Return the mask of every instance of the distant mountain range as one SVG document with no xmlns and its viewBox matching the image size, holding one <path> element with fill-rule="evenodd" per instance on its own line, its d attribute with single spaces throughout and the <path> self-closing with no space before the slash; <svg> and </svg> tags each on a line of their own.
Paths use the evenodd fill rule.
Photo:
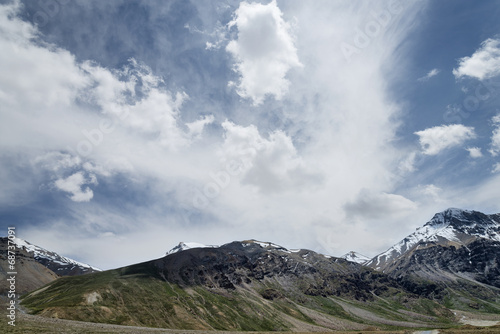
<svg viewBox="0 0 500 334">
<path fill-rule="evenodd" d="M 500 300 L 500 214 L 487 215 L 481 212 L 455 209 L 449 209 L 435 215 L 429 222 L 386 251 L 370 260 L 366 265 L 384 273 L 397 280 L 412 292 L 429 297 L 446 300 L 451 308 L 471 308 L 498 312 L 497 306 L 491 306 Z"/>
<path fill-rule="evenodd" d="M 16 247 L 16 270 L 19 276 L 17 283 L 17 291 L 20 293 L 26 293 L 42 286 L 56 279 L 60 276 L 73 276 L 102 271 L 99 269 L 91 266 L 60 255 L 56 253 L 30 243 L 20 238 L 14 238 L 13 241 Z M 8 237 L 0 237 L 0 259 L 6 259 L 7 255 Z M 0 280 L 4 281 L 7 272 L 13 271 L 7 269 L 7 261 L 0 261 Z M 3 288 L 0 288 L 0 294 L 4 294 Z"/>
<path fill-rule="evenodd" d="M 429 222 L 385 252 L 371 259 L 352 251 L 339 258 L 320 254 L 307 249 L 288 249 L 272 243 L 253 240 L 237 241 L 220 246 L 209 246 L 193 243 L 180 243 L 162 258 L 117 269 L 80 276 L 59 278 L 44 288 L 24 297 L 22 304 L 36 314 L 86 321 L 183 329 L 256 330 L 260 331 L 277 330 L 314 331 L 329 329 L 384 329 L 407 327 L 440 327 L 452 325 L 456 320 L 451 309 L 496 313 L 500 313 L 500 215 L 488 215 L 474 211 L 450 209 L 435 215 Z"/>
</svg>

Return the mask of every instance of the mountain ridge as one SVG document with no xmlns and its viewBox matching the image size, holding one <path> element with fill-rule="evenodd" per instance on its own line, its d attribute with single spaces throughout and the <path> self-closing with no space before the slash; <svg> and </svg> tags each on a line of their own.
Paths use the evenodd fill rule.
<svg viewBox="0 0 500 334">
<path fill-rule="evenodd" d="M 395 279 L 410 291 L 423 296 L 446 302 L 448 307 L 468 311 L 475 311 L 480 310 L 484 312 L 500 313 L 500 214 L 486 214 L 471 210 L 463 210 L 451 208 L 434 215 L 431 220 L 395 245 L 372 259 L 366 265 Z"/>
<path fill-rule="evenodd" d="M 370 328 L 383 329 L 451 326 L 457 320 L 449 309 L 500 314 L 500 242 L 496 240 L 499 215 L 486 215 L 476 211 L 449 209 L 436 215 L 415 232 L 388 250 L 383 267 L 374 268 L 341 258 L 321 254 L 305 249 L 289 249 L 273 243 L 254 240 L 235 241 L 219 246 L 208 246 L 196 243 L 181 243 L 161 258 L 116 269 L 79 276 L 60 278 L 43 288 L 23 296 L 22 305 L 39 315 L 85 321 L 182 329 L 225 330 L 286 331 L 307 328 L 311 330 L 365 329 Z M 348 252 L 345 257 L 357 258 L 357 252 Z M 376 257 L 367 263 L 373 267 L 376 262 Z M 396 256 L 389 258 L 394 250 Z"/>
<path fill-rule="evenodd" d="M 366 263 L 366 265 L 377 270 L 385 270 L 388 265 L 404 253 L 410 251 L 414 248 L 423 243 L 443 243 L 448 245 L 463 246 L 473 241 L 476 237 L 494 240 L 500 242 L 500 214 L 493 214 L 487 215 L 478 211 L 450 208 L 446 210 L 435 214 L 431 220 L 398 243 L 376 256 Z"/>
<path fill-rule="evenodd" d="M 192 248 L 166 255 L 162 258 L 108 271 L 81 276 L 61 278 L 45 287 L 42 291 L 34 291 L 23 298 L 22 305 L 42 316 L 56 316 L 76 320 L 181 329 L 283 331 L 296 330 L 304 328 L 319 330 L 410 327 L 433 327 L 451 322 L 453 315 L 449 310 L 430 300 L 423 300 L 386 275 L 345 259 L 323 255 L 310 250 L 290 250 L 272 243 L 253 240 L 230 242 L 218 247 Z M 155 315 L 151 316 L 151 309 L 155 309 Z"/>
<path fill-rule="evenodd" d="M 101 270 L 91 266 L 60 255 L 56 253 L 30 243 L 28 241 L 18 238 L 9 239 L 6 237 L 0 237 L 0 259 L 7 259 L 7 251 L 10 239 L 15 245 L 15 254 L 16 262 L 15 267 L 19 277 L 16 287 L 18 293 L 23 294 L 38 288 L 55 280 L 61 276 L 68 276 L 81 275 L 99 271 Z M 6 278 L 6 273 L 12 271 L 7 268 L 7 261 L 1 261 L 0 266 L 0 280 L 4 281 Z M 0 289 L 0 294 L 5 293 L 3 285 Z"/>
</svg>

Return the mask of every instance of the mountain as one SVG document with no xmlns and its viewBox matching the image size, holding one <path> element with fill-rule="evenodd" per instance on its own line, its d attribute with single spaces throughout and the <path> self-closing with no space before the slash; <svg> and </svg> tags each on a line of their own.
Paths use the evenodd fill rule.
<svg viewBox="0 0 500 334">
<path fill-rule="evenodd" d="M 20 238 L 13 238 L 13 242 L 16 248 L 15 253 L 16 262 L 15 267 L 18 277 L 16 284 L 16 289 L 18 293 L 22 294 L 33 290 L 53 281 L 60 276 L 67 276 L 80 275 L 100 271 L 99 269 L 90 266 L 62 256 L 56 253 L 30 243 Z M 0 266 L 0 280 L 4 281 L 9 270 L 7 261 L 2 261 L 7 259 L 8 238 L 3 236 L 0 240 L 0 259 L 2 259 Z M 0 295 L 6 292 L 2 289 L 0 289 Z"/>
<path fill-rule="evenodd" d="M 383 253 L 377 256 L 367 263 L 367 265 L 376 269 L 384 271 L 388 269 L 402 256 L 416 249 L 422 248 L 426 245 L 430 246 L 435 245 L 462 247 L 480 239 L 496 242 L 500 242 L 500 214 L 488 215 L 478 212 L 451 208 L 439 213 L 438 213 L 426 224 Z"/>
<path fill-rule="evenodd" d="M 166 255 L 167 255 L 179 252 L 190 249 L 197 248 L 209 248 L 218 247 L 216 246 L 210 245 L 206 245 L 194 242 L 190 242 L 184 243 L 186 242 L 180 242 L 179 244 L 167 252 Z"/>
<path fill-rule="evenodd" d="M 60 276 L 69 276 L 80 275 L 93 272 L 100 271 L 100 269 L 74 260 L 60 255 L 56 253 L 30 243 L 20 238 L 15 238 L 14 241 L 17 248 L 22 249 L 33 255 L 34 259 L 55 273 Z"/>
<path fill-rule="evenodd" d="M 395 280 L 384 274 L 344 259 L 322 255 L 310 250 L 291 250 L 272 243 L 253 240 L 232 242 L 218 247 L 184 248 L 159 259 L 117 269 L 80 276 L 60 278 L 41 290 L 34 291 L 23 298 L 22 305 L 39 315 L 86 321 L 179 329 L 269 331 L 281 330 L 306 332 L 345 329 L 361 330 L 366 328 L 427 327 L 445 326 L 451 322 L 453 314 L 443 306 L 430 300 L 425 300 L 408 291 Z"/>
<path fill-rule="evenodd" d="M 477 211 L 461 210 L 452 208 L 437 214 L 426 224 L 383 253 L 370 260 L 366 265 L 387 274 L 415 293 L 449 301 L 449 305 L 454 308 L 471 309 L 500 312 L 500 214 L 494 214 L 488 215 Z"/>
<path fill-rule="evenodd" d="M 354 251 L 351 251 L 340 257 L 342 258 L 355 263 L 364 264 L 371 260 L 370 258 L 366 256 L 361 254 Z"/>
<path fill-rule="evenodd" d="M 16 248 L 15 255 L 16 262 L 14 267 L 16 274 L 16 293 L 23 294 L 38 288 L 57 279 L 58 277 L 55 273 L 34 259 L 33 255 L 22 249 Z M 0 280 L 5 283 L 9 272 L 13 272 L 9 266 L 7 259 L 8 255 L 8 240 L 5 236 L 0 239 Z M 8 287 L 2 283 L 0 286 L 0 295 L 7 295 Z"/>
</svg>

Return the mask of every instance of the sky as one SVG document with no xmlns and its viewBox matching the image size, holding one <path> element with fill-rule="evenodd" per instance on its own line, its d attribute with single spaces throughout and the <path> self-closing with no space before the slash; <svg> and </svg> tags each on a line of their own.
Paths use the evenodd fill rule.
<svg viewBox="0 0 500 334">
<path fill-rule="evenodd" d="M 7 235 L 7 227 L 14 226 L 18 237 L 45 248 L 105 270 L 157 258 L 182 241 L 215 245 L 250 239 L 273 242 L 288 248 L 305 248 L 336 257 L 353 250 L 371 257 L 383 252 L 432 218 L 434 214 L 450 207 L 500 213 L 500 8 L 497 1 L 359 1 L 281 0 L 256 2 L 220 1 L 55 0 L 33 1 L 0 0 L 0 235 Z"/>
</svg>

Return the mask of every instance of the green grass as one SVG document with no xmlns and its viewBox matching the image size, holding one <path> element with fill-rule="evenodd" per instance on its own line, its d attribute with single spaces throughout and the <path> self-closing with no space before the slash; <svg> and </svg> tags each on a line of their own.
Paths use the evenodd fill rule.
<svg viewBox="0 0 500 334">
<path fill-rule="evenodd" d="M 176 285 L 161 280 L 149 274 L 144 274 L 146 268 L 126 268 L 83 276 L 60 278 L 42 292 L 29 294 L 23 298 L 22 305 L 30 309 L 35 314 L 55 316 L 77 320 L 125 325 L 135 325 L 155 327 L 187 329 L 228 329 L 244 331 L 266 331 L 287 330 L 289 326 L 276 315 L 280 312 L 272 306 L 264 305 L 260 299 L 250 294 L 244 295 L 236 293 L 222 295 L 205 289 L 201 287 L 192 289 L 190 293 Z M 85 296 L 91 293 L 96 293 L 101 297 L 90 306 L 87 302 Z M 284 305 L 280 309 L 287 309 Z"/>
<path fill-rule="evenodd" d="M 22 304 L 36 314 L 91 322 L 193 330 L 278 331 L 290 330 L 291 326 L 286 320 L 288 315 L 307 324 L 315 324 L 313 319 L 300 310 L 299 305 L 324 314 L 354 322 L 373 326 L 375 322 L 362 319 L 346 311 L 335 301 L 336 297 L 305 295 L 298 287 L 288 286 L 274 280 L 254 280 L 251 284 L 253 290 L 238 289 L 234 290 L 211 289 L 201 286 L 186 288 L 161 280 L 152 264 L 145 263 L 125 268 L 81 276 L 61 278 L 50 284 L 39 293 L 35 292 L 24 296 Z M 384 292 L 384 297 L 374 297 L 368 301 L 359 301 L 343 298 L 342 301 L 386 319 L 397 321 L 416 321 L 399 310 L 405 309 L 422 314 L 436 317 L 436 327 L 449 326 L 450 320 L 445 308 L 435 302 L 397 291 L 390 287 Z M 98 300 L 89 305 L 86 296 L 92 293 L 98 295 Z M 451 294 L 446 304 L 455 305 L 457 302 Z M 399 329 L 396 327 L 376 325 L 386 329 Z M 489 305 L 492 310 L 498 310 L 493 306 Z M 264 299 L 261 295 L 266 295 L 268 299 Z"/>
</svg>

